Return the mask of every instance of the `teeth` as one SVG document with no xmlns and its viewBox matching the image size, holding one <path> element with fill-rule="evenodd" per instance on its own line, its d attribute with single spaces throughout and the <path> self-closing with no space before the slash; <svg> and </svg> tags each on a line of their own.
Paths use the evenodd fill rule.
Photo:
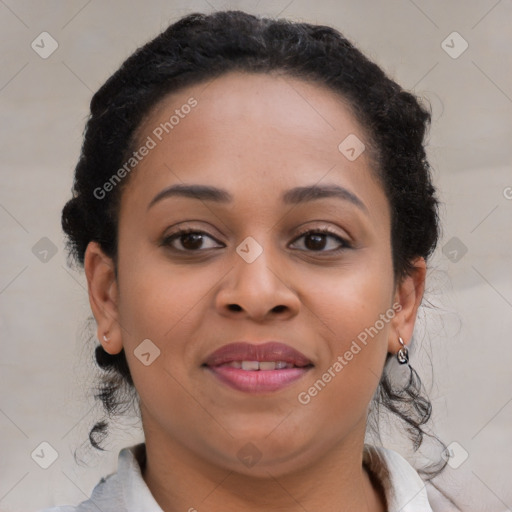
<svg viewBox="0 0 512 512">
<path fill-rule="evenodd" d="M 257 361 L 242 361 L 241 364 L 241 368 L 244 370 L 258 370 L 259 368 L 259 362 Z"/>
<path fill-rule="evenodd" d="M 291 363 L 287 363 L 284 361 L 266 361 L 262 362 L 254 361 L 232 361 L 226 365 L 232 367 L 249 371 L 266 370 L 266 371 L 270 370 L 292 368 L 295 366 Z"/>
</svg>

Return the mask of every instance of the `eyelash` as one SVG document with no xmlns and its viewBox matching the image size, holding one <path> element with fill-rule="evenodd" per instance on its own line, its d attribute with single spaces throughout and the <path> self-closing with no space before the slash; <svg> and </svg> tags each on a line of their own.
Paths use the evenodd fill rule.
<svg viewBox="0 0 512 512">
<path fill-rule="evenodd" d="M 329 235 L 337 240 L 342 245 L 336 249 L 326 251 L 322 250 L 315 251 L 313 250 L 305 252 L 321 253 L 336 254 L 352 247 L 348 241 L 340 236 L 334 231 L 327 227 L 324 228 L 308 229 L 301 231 L 294 240 L 293 242 L 308 234 L 324 234 Z M 205 235 L 217 242 L 217 240 L 206 232 L 197 229 L 189 228 L 182 228 L 167 236 L 163 239 L 161 245 L 177 252 L 189 253 L 202 252 L 209 249 L 186 250 L 188 249 L 178 249 L 172 246 L 172 242 L 177 239 L 186 234 L 198 234 Z"/>
</svg>

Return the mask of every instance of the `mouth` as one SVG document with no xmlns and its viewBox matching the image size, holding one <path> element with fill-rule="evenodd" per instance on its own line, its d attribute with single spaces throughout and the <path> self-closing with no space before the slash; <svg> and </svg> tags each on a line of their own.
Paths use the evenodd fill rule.
<svg viewBox="0 0 512 512">
<path fill-rule="evenodd" d="M 244 342 L 232 343 L 224 346 L 212 353 L 202 365 L 223 383 L 237 390 L 249 393 L 263 393 L 277 391 L 287 386 L 301 378 L 314 366 L 311 360 L 295 349 L 283 343 L 273 341 L 257 345 Z"/>
</svg>

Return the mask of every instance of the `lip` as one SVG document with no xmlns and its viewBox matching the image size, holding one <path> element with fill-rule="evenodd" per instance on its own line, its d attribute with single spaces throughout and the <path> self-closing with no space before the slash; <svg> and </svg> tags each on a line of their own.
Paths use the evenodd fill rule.
<svg viewBox="0 0 512 512">
<path fill-rule="evenodd" d="M 257 361 L 261 362 L 270 361 L 284 361 L 299 367 L 312 365 L 312 361 L 308 359 L 305 355 L 288 345 L 281 342 L 273 341 L 263 343 L 253 344 L 246 342 L 237 342 L 228 344 L 221 347 L 208 356 L 204 364 L 207 366 L 216 366 L 234 361 Z"/>
<path fill-rule="evenodd" d="M 277 391 L 289 385 L 304 376 L 313 366 L 312 361 L 299 351 L 286 344 L 276 341 L 254 344 L 242 341 L 228 344 L 218 349 L 208 356 L 203 366 L 224 383 L 237 390 L 249 393 L 261 393 Z M 227 365 L 235 361 L 253 361 L 264 362 L 281 361 L 293 366 L 288 368 L 268 370 L 245 370 Z"/>
</svg>

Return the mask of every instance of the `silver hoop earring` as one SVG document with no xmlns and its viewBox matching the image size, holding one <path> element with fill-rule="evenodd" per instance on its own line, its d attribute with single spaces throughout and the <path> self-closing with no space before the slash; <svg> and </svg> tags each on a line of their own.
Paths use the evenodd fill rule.
<svg viewBox="0 0 512 512">
<path fill-rule="evenodd" d="M 105 342 L 109 342 L 110 340 L 110 338 L 107 338 L 106 334 L 103 335 L 103 339 Z"/>
<path fill-rule="evenodd" d="M 409 360 L 409 358 L 408 349 L 404 343 L 403 339 L 400 337 L 398 338 L 399 342 L 402 346 L 397 353 L 397 359 L 400 364 L 408 364 Z"/>
</svg>

